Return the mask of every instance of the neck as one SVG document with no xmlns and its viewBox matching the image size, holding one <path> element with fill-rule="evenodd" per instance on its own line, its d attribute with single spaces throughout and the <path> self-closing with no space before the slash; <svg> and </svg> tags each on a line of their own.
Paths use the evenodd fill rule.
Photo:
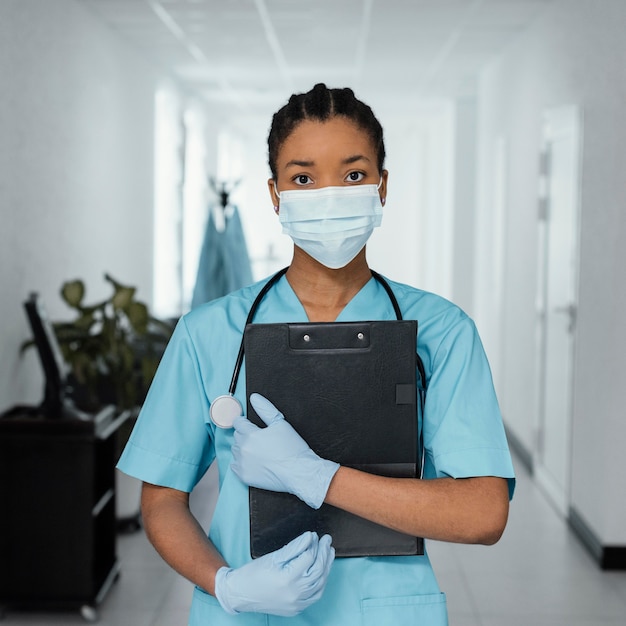
<svg viewBox="0 0 626 626">
<path fill-rule="evenodd" d="M 327 268 L 316 261 L 297 247 L 295 247 L 293 259 L 286 276 L 292 288 L 306 311 L 309 321 L 313 322 L 334 321 L 342 310 L 370 279 L 372 275 L 366 261 L 364 248 L 347 266 L 336 270 Z"/>
</svg>

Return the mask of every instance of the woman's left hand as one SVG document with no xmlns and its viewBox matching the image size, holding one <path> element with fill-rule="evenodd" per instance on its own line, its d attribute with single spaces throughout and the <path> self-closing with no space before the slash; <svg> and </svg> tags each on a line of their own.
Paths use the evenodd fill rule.
<svg viewBox="0 0 626 626">
<path fill-rule="evenodd" d="M 323 503 L 331 481 L 339 467 L 337 463 L 320 458 L 308 445 L 285 419 L 283 415 L 269 400 L 256 393 L 250 396 L 250 402 L 267 427 L 259 428 L 244 417 L 237 418 L 234 424 L 235 434 L 232 448 L 233 460 L 230 467 L 241 481 L 248 485 L 268 490 L 292 493 L 317 510 Z"/>
</svg>

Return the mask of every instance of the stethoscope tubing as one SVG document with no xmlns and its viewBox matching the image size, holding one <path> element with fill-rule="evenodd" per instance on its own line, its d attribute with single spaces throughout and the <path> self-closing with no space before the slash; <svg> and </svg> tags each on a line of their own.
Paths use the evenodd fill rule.
<svg viewBox="0 0 626 626">
<path fill-rule="evenodd" d="M 256 297 L 252 304 L 247 317 L 244 328 L 253 321 L 254 317 L 261 302 L 267 293 L 278 280 L 285 274 L 289 267 L 285 267 L 280 270 L 269 279 Z M 242 366 L 244 354 L 244 340 L 242 338 L 229 388 L 229 394 L 234 395 Z"/>
<path fill-rule="evenodd" d="M 223 401 L 226 405 L 230 404 L 225 421 L 221 421 L 211 410 L 211 418 L 217 426 L 224 428 L 232 427 L 232 421 L 236 415 L 242 412 L 241 404 L 234 396 L 244 357 L 244 339 L 243 335 L 240 345 L 227 396 L 219 396 L 212 404 L 211 409 L 215 408 L 213 404 L 217 401 Z M 289 269 L 285 267 L 274 274 L 265 284 L 251 305 L 244 328 L 251 324 L 262 301 L 268 292 Z M 387 281 L 377 272 L 370 270 L 373 277 L 385 290 L 391 302 L 398 322 L 403 319 L 402 313 L 394 293 Z M 421 385 L 418 391 L 422 417 L 424 412 L 425 403 L 426 381 L 425 370 L 421 359 L 416 352 L 418 369 Z M 423 477 L 424 463 L 423 434 L 420 428 L 419 438 L 420 458 L 420 470 L 419 477 Z M 225 417 L 220 410 L 221 417 Z"/>
</svg>

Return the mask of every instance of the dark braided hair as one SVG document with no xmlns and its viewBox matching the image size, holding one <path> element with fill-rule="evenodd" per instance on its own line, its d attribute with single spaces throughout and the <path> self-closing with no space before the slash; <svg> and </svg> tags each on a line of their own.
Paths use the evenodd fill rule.
<svg viewBox="0 0 626 626">
<path fill-rule="evenodd" d="M 310 120 L 324 122 L 336 116 L 345 117 L 369 135 L 376 152 L 378 169 L 382 172 L 385 155 L 382 126 L 378 121 L 370 107 L 356 98 L 351 88 L 333 89 L 328 89 L 324 83 L 315 84 L 313 89 L 306 93 L 292 95 L 287 104 L 274 114 L 268 138 L 269 158 L 269 164 L 273 178 L 277 179 L 276 164 L 279 150 L 283 143 L 300 123 L 305 120 Z"/>
</svg>

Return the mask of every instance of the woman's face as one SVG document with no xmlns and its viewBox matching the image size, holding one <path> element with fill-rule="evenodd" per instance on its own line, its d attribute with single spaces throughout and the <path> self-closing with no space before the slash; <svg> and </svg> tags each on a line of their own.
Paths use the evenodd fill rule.
<svg viewBox="0 0 626 626">
<path fill-rule="evenodd" d="M 331 186 L 370 184 L 377 184 L 382 180 L 378 168 L 376 151 L 368 134 L 346 118 L 338 116 L 323 122 L 307 120 L 301 122 L 287 138 L 279 149 L 276 163 L 277 181 L 270 179 L 268 183 L 274 206 L 279 206 L 279 199 L 275 192 L 290 189 L 312 189 Z M 379 191 L 382 200 L 386 196 L 387 171 L 383 170 L 382 181 Z"/>
</svg>

